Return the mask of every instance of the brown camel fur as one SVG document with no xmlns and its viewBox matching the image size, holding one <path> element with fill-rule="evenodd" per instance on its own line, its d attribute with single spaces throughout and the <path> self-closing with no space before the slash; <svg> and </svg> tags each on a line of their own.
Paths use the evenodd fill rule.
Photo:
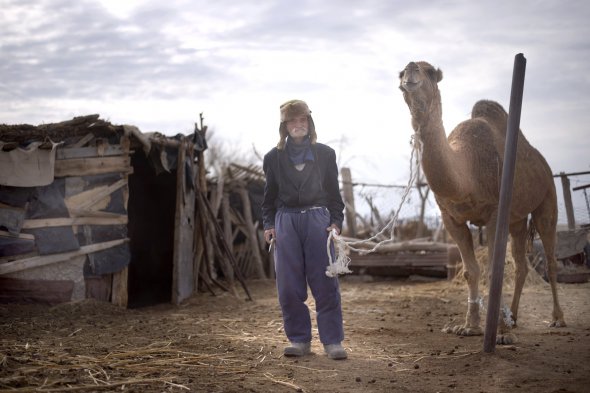
<svg viewBox="0 0 590 393">
<path fill-rule="evenodd" d="M 443 127 L 441 99 L 438 84 L 442 79 L 442 71 L 425 62 L 410 62 L 400 74 L 400 88 L 411 113 L 413 129 L 423 145 L 421 166 L 439 206 L 446 228 L 459 247 L 462 256 L 464 276 L 468 285 L 468 306 L 465 324 L 444 329 L 458 335 L 482 335 L 483 331 L 480 325 L 479 285 L 480 271 L 474 252 L 472 237 L 467 223 L 486 227 L 488 242 L 488 255 L 492 255 L 495 234 L 500 185 L 508 116 L 502 106 L 492 101 L 479 101 L 473 106 L 471 118 L 458 124 L 447 138 Z M 515 286 L 511 308 L 513 323 L 517 320 L 519 300 L 528 270 L 525 252 L 528 214 L 532 214 L 532 221 L 541 238 L 547 258 L 548 275 L 553 295 L 553 318 L 550 326 L 561 327 L 565 325 L 557 294 L 555 249 L 557 213 L 556 192 L 550 168 L 541 154 L 528 143 L 520 130 L 509 221 L 513 257 L 516 265 Z M 515 342 L 516 338 L 512 332 L 509 318 L 505 321 L 501 314 L 496 343 L 507 344 Z"/>
</svg>

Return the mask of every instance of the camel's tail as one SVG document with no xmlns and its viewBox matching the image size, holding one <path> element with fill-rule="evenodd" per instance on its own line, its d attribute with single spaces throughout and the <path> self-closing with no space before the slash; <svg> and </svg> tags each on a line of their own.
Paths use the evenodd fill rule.
<svg viewBox="0 0 590 393">
<path fill-rule="evenodd" d="M 527 229 L 527 238 L 526 247 L 529 252 L 533 250 L 533 242 L 536 234 L 536 230 L 532 216 L 529 219 Z"/>
</svg>

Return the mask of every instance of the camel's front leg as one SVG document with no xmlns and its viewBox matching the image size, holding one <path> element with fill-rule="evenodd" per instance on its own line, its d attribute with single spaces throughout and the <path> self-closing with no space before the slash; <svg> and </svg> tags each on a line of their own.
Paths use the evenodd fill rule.
<svg viewBox="0 0 590 393">
<path fill-rule="evenodd" d="M 450 234 L 457 244 L 460 251 L 463 263 L 463 275 L 467 282 L 468 286 L 468 306 L 465 323 L 462 325 L 444 327 L 443 332 L 465 336 L 480 335 L 484 333 L 480 325 L 480 297 L 478 287 L 479 283 L 480 271 L 474 252 L 472 236 L 466 224 L 457 224 L 443 212 L 442 216 L 445 225 Z"/>
</svg>

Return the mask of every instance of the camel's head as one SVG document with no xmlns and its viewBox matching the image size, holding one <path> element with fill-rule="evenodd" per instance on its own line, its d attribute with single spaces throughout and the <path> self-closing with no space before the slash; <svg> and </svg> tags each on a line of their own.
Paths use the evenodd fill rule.
<svg viewBox="0 0 590 393">
<path fill-rule="evenodd" d="M 443 76 L 442 71 L 433 67 L 428 62 L 410 62 L 399 75 L 400 80 L 399 89 L 403 92 L 404 98 L 411 109 L 422 111 L 426 110 L 427 103 L 431 102 L 434 98 L 438 96 L 438 90 L 437 83 L 441 81 Z"/>
</svg>

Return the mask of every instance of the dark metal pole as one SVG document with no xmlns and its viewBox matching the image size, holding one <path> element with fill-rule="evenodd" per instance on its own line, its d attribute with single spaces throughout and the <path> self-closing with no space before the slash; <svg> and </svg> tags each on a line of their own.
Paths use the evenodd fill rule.
<svg viewBox="0 0 590 393">
<path fill-rule="evenodd" d="M 496 337 L 501 299 L 509 220 L 510 207 L 514 175 L 523 92 L 526 63 L 526 59 L 521 52 L 515 56 L 508 119 L 500 193 L 497 221 L 492 259 L 491 260 L 492 265 L 488 307 L 484 337 L 484 352 L 491 352 L 495 351 Z"/>
</svg>

